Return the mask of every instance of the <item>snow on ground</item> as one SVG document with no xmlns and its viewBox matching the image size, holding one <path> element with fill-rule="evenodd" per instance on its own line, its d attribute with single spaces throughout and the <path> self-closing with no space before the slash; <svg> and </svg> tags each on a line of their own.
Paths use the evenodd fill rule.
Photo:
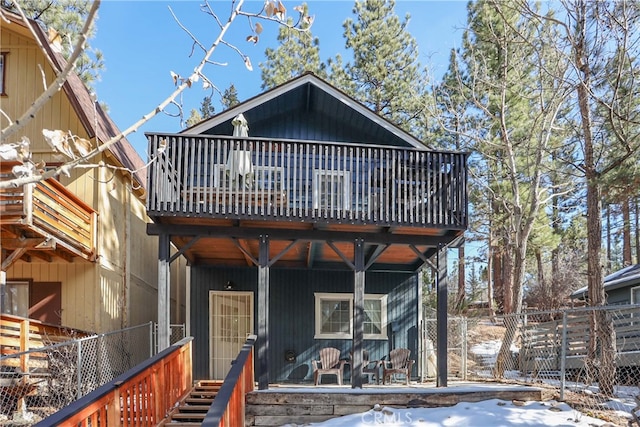
<svg viewBox="0 0 640 427">
<path fill-rule="evenodd" d="M 401 409 L 385 407 L 377 407 L 367 412 L 340 417 L 318 423 L 304 424 L 305 426 L 322 427 L 361 427 L 384 426 L 421 427 L 446 427 L 453 426 L 476 427 L 500 427 L 515 426 L 538 427 L 558 426 L 569 427 L 614 426 L 604 421 L 587 416 L 570 408 L 567 404 L 552 401 L 544 402 L 535 401 L 516 403 L 495 399 L 472 403 L 463 402 L 451 407 Z M 297 424 L 287 424 L 286 427 L 295 427 Z"/>
</svg>

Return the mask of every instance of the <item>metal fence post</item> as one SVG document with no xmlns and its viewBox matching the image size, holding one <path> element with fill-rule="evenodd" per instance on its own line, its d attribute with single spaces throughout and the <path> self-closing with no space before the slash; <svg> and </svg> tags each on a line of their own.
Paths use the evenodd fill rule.
<svg viewBox="0 0 640 427">
<path fill-rule="evenodd" d="M 561 380 L 560 389 L 560 400 L 563 401 L 564 399 L 564 393 L 566 382 L 566 352 L 567 341 L 567 312 L 563 310 L 562 326 L 563 324 L 562 331 L 561 347 L 560 360 L 560 382 Z"/>
<path fill-rule="evenodd" d="M 461 325 L 460 329 L 461 333 L 462 353 L 462 366 L 463 380 L 467 380 L 467 354 L 468 350 L 467 333 L 467 317 L 461 317 L 460 319 Z"/>
<path fill-rule="evenodd" d="M 155 328 L 155 324 L 152 320 L 149 323 L 149 340 L 150 346 L 149 353 L 150 353 L 149 357 L 152 357 L 155 353 L 156 348 L 157 350 L 157 346 L 155 340 L 155 334 L 154 332 Z"/>
<path fill-rule="evenodd" d="M 82 396 L 82 340 L 78 340 L 77 363 L 77 399 L 80 399 Z"/>
</svg>

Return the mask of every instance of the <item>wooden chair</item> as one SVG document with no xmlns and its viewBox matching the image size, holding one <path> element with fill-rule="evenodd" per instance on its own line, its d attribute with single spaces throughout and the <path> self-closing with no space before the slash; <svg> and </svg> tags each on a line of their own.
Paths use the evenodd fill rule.
<svg viewBox="0 0 640 427">
<path fill-rule="evenodd" d="M 318 385 L 321 381 L 321 376 L 324 374 L 336 375 L 338 384 L 342 386 L 343 380 L 343 370 L 346 360 L 340 360 L 340 350 L 332 347 L 329 347 L 320 349 L 320 360 L 312 360 L 314 381 L 314 385 Z"/>
<path fill-rule="evenodd" d="M 384 360 L 377 360 L 371 361 L 369 358 L 369 353 L 367 350 L 363 350 L 363 354 L 362 367 L 361 371 L 363 376 L 367 376 L 367 382 L 371 384 L 375 378 L 376 384 L 379 384 L 379 378 L 380 374 L 379 369 L 381 364 Z M 353 378 L 353 355 L 350 351 L 351 369 L 351 378 Z"/>
<path fill-rule="evenodd" d="M 400 374 L 405 375 L 407 386 L 410 380 L 411 370 L 414 360 L 409 359 L 411 353 L 409 349 L 403 348 L 399 348 L 391 351 L 390 354 L 389 361 L 383 361 L 382 365 L 383 373 L 383 384 L 386 384 L 386 380 L 392 376 L 390 375 Z"/>
</svg>

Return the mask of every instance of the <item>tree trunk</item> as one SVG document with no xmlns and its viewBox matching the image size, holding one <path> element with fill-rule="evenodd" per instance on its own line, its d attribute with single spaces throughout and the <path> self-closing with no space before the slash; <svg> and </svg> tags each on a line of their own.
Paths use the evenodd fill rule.
<svg viewBox="0 0 640 427">
<path fill-rule="evenodd" d="M 638 213 L 639 215 L 640 211 L 638 200 L 640 200 L 636 197 L 633 204 L 635 214 L 636 226 L 636 263 L 640 264 L 640 218 L 638 218 Z"/>
<path fill-rule="evenodd" d="M 493 246 L 492 257 L 492 267 L 493 283 L 494 285 L 493 290 L 496 303 L 496 311 L 504 314 L 504 293 L 502 259 L 502 250 L 498 249 L 497 246 Z"/>
<path fill-rule="evenodd" d="M 551 296 L 548 285 L 545 279 L 543 264 L 542 259 L 542 254 L 540 249 L 536 249 L 535 253 L 537 268 L 537 276 L 538 286 L 541 291 L 541 298 L 538 302 L 539 306 L 536 308 L 540 310 L 545 310 L 549 308 Z"/>
<path fill-rule="evenodd" d="M 505 249 L 502 256 L 503 262 L 502 275 L 503 273 L 503 285 L 504 313 L 509 314 L 514 313 L 514 276 L 513 271 L 514 267 L 513 262 L 513 254 L 514 248 L 505 241 Z"/>
<path fill-rule="evenodd" d="M 640 200 L 636 197 L 633 204 L 635 214 L 636 226 L 636 263 L 640 264 L 640 219 L 638 215 L 640 211 L 638 200 Z"/>
<path fill-rule="evenodd" d="M 631 240 L 631 222 L 630 203 L 631 201 L 629 197 L 626 197 L 621 204 L 621 208 L 623 220 L 623 263 L 624 267 L 632 265 Z"/>
<path fill-rule="evenodd" d="M 612 205 L 608 204 L 606 210 L 606 267 L 607 272 L 611 272 L 612 267 L 611 234 L 611 206 Z"/>
<path fill-rule="evenodd" d="M 601 252 L 602 243 L 601 196 L 601 191 L 592 131 L 592 120 L 589 99 L 589 95 L 591 88 L 591 72 L 588 60 L 587 31 L 587 5 L 585 0 L 579 2 L 577 22 L 577 36 L 574 47 L 575 64 L 580 64 L 581 79 L 576 88 L 584 141 L 584 165 L 586 182 L 587 202 L 587 233 L 588 247 L 587 251 L 588 259 L 587 267 L 588 289 L 588 296 L 590 304 L 598 310 L 597 315 L 592 316 L 590 341 L 586 361 L 586 367 L 596 373 L 595 367 L 599 366 L 598 374 L 600 390 L 604 395 L 612 395 L 615 376 L 615 366 L 608 350 L 614 348 L 615 341 L 612 342 L 613 332 L 613 326 L 611 320 L 607 318 L 606 312 L 597 309 L 605 304 L 605 295 L 602 277 Z"/>
</svg>

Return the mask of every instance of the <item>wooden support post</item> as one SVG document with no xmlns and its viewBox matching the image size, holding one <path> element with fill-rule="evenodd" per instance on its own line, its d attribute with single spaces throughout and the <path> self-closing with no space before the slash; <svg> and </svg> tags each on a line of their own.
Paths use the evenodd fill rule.
<svg viewBox="0 0 640 427">
<path fill-rule="evenodd" d="M 365 264 L 364 243 L 364 239 L 356 239 L 354 243 L 354 278 L 353 329 L 353 338 L 351 368 L 352 373 L 351 382 L 352 388 L 362 388 L 362 367 L 363 359 L 362 355 L 364 331 L 364 305 L 365 283 Z"/>
<path fill-rule="evenodd" d="M 158 276 L 158 319 L 157 342 L 157 352 L 164 350 L 170 346 L 170 235 L 162 232 L 159 236 Z"/>
<path fill-rule="evenodd" d="M 447 387 L 448 366 L 447 365 L 447 326 L 448 322 L 447 313 L 447 299 L 448 295 L 447 282 L 447 258 L 446 254 L 447 248 L 440 244 L 438 250 L 436 263 L 437 271 L 436 281 L 437 295 L 437 387 Z"/>
<path fill-rule="evenodd" d="M 269 352 L 269 256 L 269 237 L 266 235 L 261 235 L 259 239 L 258 280 L 258 335 L 257 346 L 258 368 L 258 389 L 263 390 L 268 389 L 269 381 L 269 360 L 268 356 Z"/>
</svg>

